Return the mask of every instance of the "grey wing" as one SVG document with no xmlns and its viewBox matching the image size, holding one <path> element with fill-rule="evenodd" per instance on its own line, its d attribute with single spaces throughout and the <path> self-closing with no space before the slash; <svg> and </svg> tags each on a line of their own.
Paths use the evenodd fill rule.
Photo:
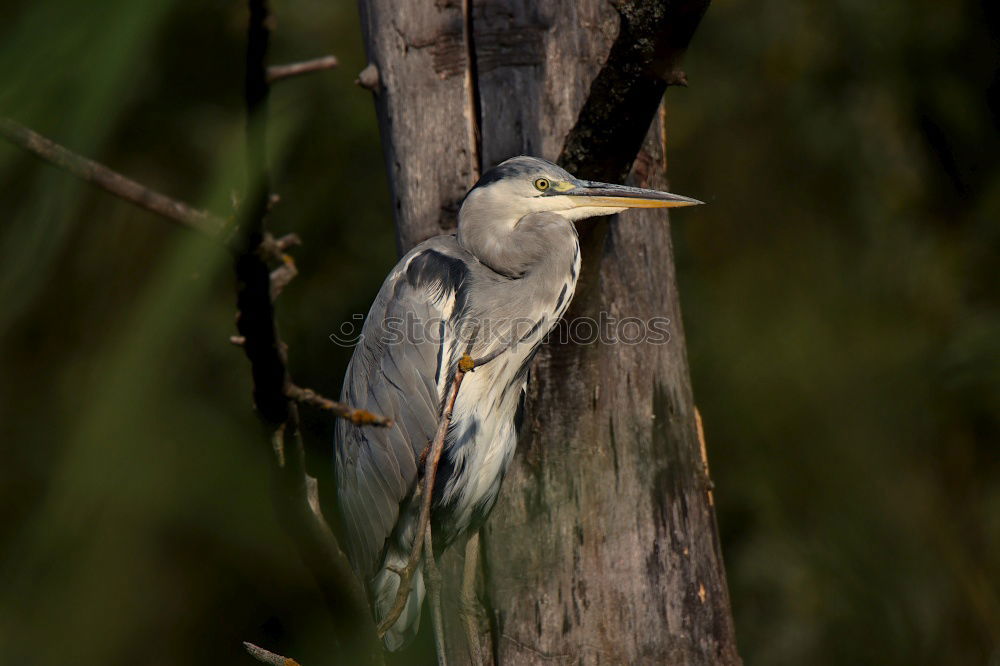
<svg viewBox="0 0 1000 666">
<path fill-rule="evenodd" d="M 401 505 L 411 494 L 415 486 L 419 456 L 432 439 L 438 423 L 443 392 L 443 368 L 454 359 L 454 334 L 451 326 L 463 308 L 469 280 L 468 256 L 451 237 L 438 237 L 421 244 L 402 259 L 384 283 L 363 327 L 363 339 L 355 350 L 345 378 L 342 399 L 349 404 L 394 419 L 392 428 L 358 427 L 340 419 L 335 432 L 335 459 L 337 491 L 347 552 L 353 567 L 367 581 L 379 570 L 387 542 L 396 527 Z"/>
</svg>

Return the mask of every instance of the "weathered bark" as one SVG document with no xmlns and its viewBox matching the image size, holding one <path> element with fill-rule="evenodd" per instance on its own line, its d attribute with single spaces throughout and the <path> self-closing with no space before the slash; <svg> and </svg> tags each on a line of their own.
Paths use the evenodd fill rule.
<svg viewBox="0 0 1000 666">
<path fill-rule="evenodd" d="M 612 220 L 603 243 L 586 259 L 601 269 L 569 317 L 613 318 L 661 316 L 669 320 L 670 341 L 664 345 L 587 345 L 552 343 L 540 352 L 530 384 L 527 427 L 500 503 L 485 528 L 489 597 L 498 612 L 496 647 L 501 663 L 538 663 L 559 655 L 575 663 L 641 663 L 712 664 L 737 662 L 727 592 L 709 496 L 710 483 L 700 453 L 673 270 L 668 224 L 653 211 Z M 652 128 L 630 181 L 641 186 L 663 187 L 661 131 Z"/>
<path fill-rule="evenodd" d="M 669 319 L 670 342 L 658 345 L 549 343 L 532 368 L 526 426 L 500 500 L 484 531 L 485 598 L 493 636 L 489 646 L 497 663 L 738 663 L 727 590 L 715 526 L 706 465 L 698 439 L 666 214 L 651 210 L 604 220 L 583 229 L 584 271 L 568 317 Z M 656 110 L 666 84 L 684 81 L 677 64 L 708 2 L 607 3 L 602 0 L 535 2 L 395 3 L 388 0 L 360 0 L 370 59 L 381 73 L 376 98 L 402 249 L 453 226 L 458 201 L 482 168 L 519 153 L 560 159 L 581 176 L 616 180 L 631 168 L 630 183 L 659 188 L 665 187 L 663 128 Z"/>
<path fill-rule="evenodd" d="M 454 228 L 460 203 L 469 186 L 479 177 L 479 163 L 476 145 L 476 119 L 472 70 L 470 66 L 466 2 L 394 2 L 387 0 L 371 2 L 363 0 L 359 3 L 362 24 L 369 60 L 377 69 L 374 91 L 397 229 L 400 254 L 421 241 Z"/>
</svg>

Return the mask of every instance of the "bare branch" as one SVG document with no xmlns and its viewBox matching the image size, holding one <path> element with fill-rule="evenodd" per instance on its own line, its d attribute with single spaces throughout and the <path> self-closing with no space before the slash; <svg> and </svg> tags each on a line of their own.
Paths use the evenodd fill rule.
<svg viewBox="0 0 1000 666">
<path fill-rule="evenodd" d="M 267 0 L 248 0 L 249 14 L 245 80 L 246 128 L 246 198 L 241 210 L 242 223 L 235 244 L 237 251 L 234 268 L 237 279 L 237 326 L 251 370 L 254 402 L 259 417 L 270 433 L 275 481 L 273 503 L 279 518 L 327 602 L 341 646 L 351 651 L 361 649 L 365 661 L 378 663 L 382 654 L 372 624 L 364 620 L 369 616 L 366 596 L 315 501 L 315 488 L 306 472 L 304 449 L 299 428 L 298 406 L 288 389 L 293 386 L 287 369 L 286 348 L 277 331 L 273 301 L 288 274 L 294 275 L 294 264 L 283 250 L 297 242 L 295 235 L 275 240 L 267 233 L 267 217 L 273 203 L 267 164 L 266 135 L 268 76 L 265 64 L 272 20 Z M 278 258 L 287 274 L 273 275 L 268 264 Z"/>
<path fill-rule="evenodd" d="M 604 65 L 592 84 L 586 101 L 565 141 L 558 163 L 579 177 L 620 182 L 627 176 L 668 85 L 687 86 L 687 78 L 679 66 L 695 31 L 711 0 L 618 0 L 614 5 L 620 16 L 620 30 Z"/>
<path fill-rule="evenodd" d="M 285 79 L 309 73 L 332 69 L 339 65 L 338 59 L 332 55 L 322 57 L 297 63 L 282 65 L 269 66 L 266 71 L 266 79 L 269 84 Z"/>
<path fill-rule="evenodd" d="M 357 656 L 357 663 L 381 663 L 382 651 L 371 621 L 366 595 L 323 515 L 318 499 L 318 488 L 315 480 L 306 473 L 304 446 L 297 425 L 299 421 L 297 404 L 291 403 L 289 427 L 276 430 L 281 437 L 280 449 L 284 458 L 284 465 L 280 467 L 276 464 L 271 467 L 275 478 L 273 501 L 279 522 L 288 533 L 303 562 L 312 575 L 333 619 L 334 630 L 342 646 L 348 650 L 348 654 Z"/>
<path fill-rule="evenodd" d="M 272 301 L 276 300 L 285 287 L 299 274 L 293 258 L 287 254 L 282 254 L 282 265 L 270 272 L 270 279 L 271 285 L 270 292 Z"/>
<path fill-rule="evenodd" d="M 98 163 L 83 157 L 8 118 L 0 117 L 0 133 L 14 144 L 59 167 L 123 199 L 177 223 L 211 236 L 218 236 L 226 225 L 224 220 L 207 212 L 192 208 L 185 203 L 169 198 Z M 271 300 L 277 298 L 281 291 L 298 273 L 294 260 L 285 250 L 301 244 L 301 238 L 293 232 L 276 239 L 265 233 L 257 249 L 263 261 L 278 260 L 282 264 L 269 274 Z M 335 416 L 349 419 L 356 425 L 391 425 L 391 420 L 329 400 L 311 391 L 292 386 L 299 394 L 291 397 L 328 410 Z M 229 338 L 231 343 L 242 348 L 246 343 L 246 335 L 234 335 Z"/>
<path fill-rule="evenodd" d="M 367 425 L 385 427 L 393 426 L 393 420 L 362 409 L 357 409 L 343 403 L 330 400 L 310 389 L 291 384 L 285 388 L 287 396 L 301 403 L 306 404 L 331 412 L 336 416 L 351 421 L 354 425 L 363 426 Z"/>
<path fill-rule="evenodd" d="M 265 233 L 259 246 L 258 251 L 265 260 L 277 263 L 283 262 L 285 254 L 291 247 L 298 246 L 302 244 L 301 238 L 295 233 L 290 233 L 276 239 L 269 233 Z"/>
<path fill-rule="evenodd" d="M 394 604 L 390 611 L 380 622 L 377 631 L 382 638 L 398 619 L 402 612 L 411 590 L 413 576 L 419 567 L 421 551 L 429 525 L 434 483 L 447 432 L 452 416 L 456 399 L 465 375 L 476 367 L 475 362 L 467 353 L 458 362 L 451 385 L 449 394 L 441 415 L 436 433 L 424 462 L 424 473 L 420 491 L 421 505 L 419 520 L 411 550 L 405 568 L 396 572 L 400 579 Z"/>
<path fill-rule="evenodd" d="M 56 166 L 118 197 L 183 226 L 213 237 L 219 236 L 226 226 L 225 220 L 155 191 L 99 163 L 79 155 L 7 117 L 0 117 L 0 134 L 15 145 Z"/>
<path fill-rule="evenodd" d="M 297 233 L 291 232 L 279 238 L 274 241 L 278 250 L 284 252 L 294 246 L 298 246 L 302 244 L 301 238 Z"/>
<path fill-rule="evenodd" d="M 270 82 L 336 66 L 336 58 L 329 56 L 311 61 L 264 69 L 271 22 L 266 0 L 249 0 L 250 16 L 248 27 L 246 96 L 247 118 L 247 205 L 234 201 L 244 223 L 236 228 L 231 248 L 235 254 L 235 271 L 238 279 L 237 324 L 239 335 L 230 336 L 230 343 L 243 348 L 250 363 L 254 382 L 254 402 L 261 420 L 269 427 L 275 469 L 282 489 L 275 494 L 275 506 L 332 610 L 344 639 L 357 643 L 369 637 L 368 661 L 381 663 L 381 654 L 371 625 L 356 620 L 367 615 L 367 601 L 320 510 L 315 480 L 306 474 L 296 400 L 316 405 L 357 425 L 392 425 L 389 419 L 328 400 L 314 392 L 291 385 L 286 368 L 286 347 L 276 332 L 273 301 L 298 271 L 286 250 L 302 242 L 295 233 L 275 239 L 266 232 L 266 216 L 280 198 L 270 192 L 266 151 L 266 104 Z M 181 225 L 217 239 L 230 226 L 226 220 L 169 197 L 74 152 L 8 118 L 0 117 L 0 134 L 16 146 L 120 198 Z M 246 642 L 249 653 L 264 662 L 290 666 L 297 663 Z M 282 264 L 270 272 L 268 262 Z M 288 438 L 292 443 L 292 451 L 285 451 Z"/>
<path fill-rule="evenodd" d="M 243 646 L 252 657 L 265 664 L 272 666 L 300 666 L 298 662 L 293 659 L 285 657 L 269 651 L 250 642 L 243 642 Z"/>
</svg>

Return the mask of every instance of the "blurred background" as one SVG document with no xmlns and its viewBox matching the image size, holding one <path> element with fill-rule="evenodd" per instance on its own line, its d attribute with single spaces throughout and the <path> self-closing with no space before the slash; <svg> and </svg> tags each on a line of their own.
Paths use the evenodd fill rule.
<svg viewBox="0 0 1000 666">
<path fill-rule="evenodd" d="M 668 93 L 668 141 L 672 189 L 710 202 L 673 228 L 696 399 L 704 417 L 740 650 L 747 664 L 1000 664 L 1000 304 L 997 291 L 1000 232 L 1000 7 L 986 0 L 798 3 L 721 0 L 711 6 L 686 61 L 691 87 Z M 0 142 L 0 442 L 0 662 L 15 664 L 248 664 L 239 642 L 251 639 L 312 665 L 329 663 L 330 621 L 319 596 L 272 514 L 264 448 L 251 410 L 248 365 L 227 339 L 233 332 L 233 282 L 226 257 L 212 246 Z M 241 182 L 243 3 L 217 0 L 4 0 L 0 5 L 0 113 L 172 196 L 224 213 Z M 274 0 L 278 20 L 272 63 L 335 53 L 341 68 L 278 84 L 271 102 L 272 174 L 282 199 L 273 216 L 275 232 L 298 230 L 306 244 L 294 251 L 301 273 L 279 300 L 280 323 L 298 382 L 336 396 L 349 353 L 328 338 L 356 313 L 364 313 L 396 256 L 388 194 L 371 97 L 352 82 L 365 63 L 354 2 Z M 312 415 L 307 423 L 315 473 L 326 474 L 330 424 Z"/>
</svg>

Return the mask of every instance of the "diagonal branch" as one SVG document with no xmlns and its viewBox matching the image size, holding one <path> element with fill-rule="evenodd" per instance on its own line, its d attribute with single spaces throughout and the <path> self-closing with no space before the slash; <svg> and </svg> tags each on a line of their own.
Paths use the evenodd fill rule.
<svg viewBox="0 0 1000 666">
<path fill-rule="evenodd" d="M 290 414 L 289 423 L 275 428 L 272 433 L 273 465 L 272 500 L 278 520 L 288 534 L 307 570 L 311 573 L 333 619 L 334 633 L 346 653 L 358 657 L 357 662 L 379 663 L 381 656 L 381 646 L 376 640 L 374 627 L 369 618 L 367 598 L 321 511 L 317 495 L 316 481 L 306 473 L 304 446 L 298 426 L 299 418 L 296 404 L 292 403 L 289 408 Z M 356 655 L 359 650 L 364 654 Z"/>
<path fill-rule="evenodd" d="M 268 429 L 273 459 L 275 509 L 312 574 L 335 619 L 335 627 L 344 646 L 352 650 L 361 644 L 366 662 L 381 663 L 381 651 L 372 624 L 361 619 L 367 617 L 367 599 L 320 510 L 315 480 L 307 474 L 296 401 L 317 406 L 358 425 L 390 426 L 389 419 L 330 400 L 293 384 L 287 372 L 286 347 L 277 334 L 273 301 L 298 271 L 286 249 L 301 242 L 294 233 L 275 240 L 266 230 L 267 215 L 278 198 L 270 192 L 266 147 L 266 105 L 270 82 L 336 66 L 334 56 L 268 69 L 264 65 L 270 33 L 267 0 L 249 0 L 250 15 L 246 58 L 247 162 L 248 205 L 239 208 L 241 222 L 223 242 L 234 254 L 237 283 L 237 327 L 240 334 L 229 339 L 243 349 L 252 367 L 254 403 L 260 418 Z M 99 163 L 79 155 L 11 119 L 0 117 L 0 134 L 15 145 L 120 198 L 181 225 L 220 240 L 231 227 L 230 222 L 155 191 Z M 291 660 L 246 643 L 249 653 L 266 663 L 295 664 Z M 272 272 L 268 264 L 278 262 L 280 266 Z"/>
<path fill-rule="evenodd" d="M 78 177 L 95 185 L 116 196 L 183 226 L 213 237 L 219 236 L 226 226 L 226 221 L 210 213 L 194 208 L 183 202 L 170 198 L 118 173 L 99 163 L 81 156 L 51 140 L 8 118 L 0 117 L 0 134 L 14 144 L 44 160 L 69 172 Z"/>
<path fill-rule="evenodd" d="M 390 611 L 380 622 L 377 631 L 381 638 L 395 624 L 402 612 L 411 590 L 413 576 L 418 569 L 424 537 L 429 523 L 435 477 L 444 446 L 444 442 L 451 420 L 458 393 L 466 373 L 474 368 L 474 360 L 466 354 L 460 359 L 454 375 L 447 399 L 443 408 L 436 433 L 428 452 L 424 466 L 423 482 L 420 486 L 421 507 L 417 529 L 406 566 L 401 570 L 396 572 L 400 579 L 394 604 Z"/>
<path fill-rule="evenodd" d="M 641 146 L 668 85 L 687 86 L 687 78 L 679 66 L 691 40 L 711 0 L 618 0 L 613 3 L 620 16 L 620 30 L 604 65 L 592 84 L 586 101 L 564 142 L 558 163 L 578 177 L 623 183 Z"/>
<path fill-rule="evenodd" d="M 301 666 L 295 660 L 272 652 L 249 642 L 244 642 L 243 645 L 247 652 L 258 661 L 269 666 Z"/>
<path fill-rule="evenodd" d="M 237 326 L 245 355 L 250 363 L 253 382 L 253 399 L 259 418 L 270 433 L 273 471 L 275 477 L 273 502 L 275 510 L 324 597 L 334 618 L 334 628 L 343 649 L 362 648 L 366 661 L 379 662 L 382 650 L 368 617 L 366 596 L 311 494 L 311 482 L 306 470 L 296 400 L 309 395 L 293 384 L 288 373 L 285 346 L 278 335 L 274 309 L 272 274 L 267 262 L 267 217 L 272 201 L 266 148 L 268 84 L 266 61 L 272 20 L 267 0 L 248 0 L 249 15 L 246 57 L 245 99 L 246 109 L 246 166 L 247 196 L 235 245 L 238 249 L 234 264 L 237 281 Z"/>
<path fill-rule="evenodd" d="M 610 182 L 625 182 L 661 104 L 666 88 L 671 85 L 687 86 L 687 78 L 681 68 L 681 63 L 693 36 L 711 0 L 611 0 L 619 15 L 619 32 L 600 71 L 593 81 L 575 123 L 566 136 L 557 162 L 577 177 Z M 591 301 L 599 271 L 601 252 L 608 228 L 606 218 L 592 218 L 576 223 L 585 262 L 568 318 L 595 306 Z"/>
<path fill-rule="evenodd" d="M 392 420 L 372 413 L 366 410 L 352 407 L 343 403 L 330 400 L 310 389 L 297 386 L 290 383 L 286 388 L 286 394 L 291 398 L 303 404 L 307 404 L 332 413 L 336 416 L 351 421 L 354 425 L 361 426 L 368 425 L 388 427 L 394 424 Z"/>
<path fill-rule="evenodd" d="M 157 192 L 99 163 L 79 155 L 11 119 L 0 117 L 0 133 L 14 144 L 50 163 L 96 185 L 118 197 L 184 226 L 213 237 L 219 237 L 228 223 L 223 219 Z M 263 262 L 279 261 L 281 265 L 270 273 L 270 300 L 275 300 L 282 290 L 297 273 L 294 261 L 286 252 L 292 246 L 301 244 L 301 239 L 294 233 L 275 239 L 265 232 L 256 252 Z M 289 397 L 325 410 L 336 417 L 349 419 L 356 425 L 389 426 L 392 420 L 367 411 L 329 400 L 308 389 L 303 389 L 290 384 L 288 388 Z M 230 341 L 239 346 L 246 345 L 246 336 L 231 336 Z"/>
<path fill-rule="evenodd" d="M 448 429 L 450 425 L 457 396 L 466 374 L 496 358 L 496 353 L 474 360 L 467 351 L 458 361 L 446 401 L 443 406 L 435 436 L 423 458 L 424 470 L 423 481 L 419 487 L 421 506 L 417 528 L 406 566 L 394 572 L 401 578 L 394 603 L 387 615 L 379 622 L 378 633 L 381 638 L 395 624 L 405 606 L 412 587 L 412 579 L 419 567 L 425 535 L 429 535 L 429 527 L 434 483 Z"/>
</svg>

